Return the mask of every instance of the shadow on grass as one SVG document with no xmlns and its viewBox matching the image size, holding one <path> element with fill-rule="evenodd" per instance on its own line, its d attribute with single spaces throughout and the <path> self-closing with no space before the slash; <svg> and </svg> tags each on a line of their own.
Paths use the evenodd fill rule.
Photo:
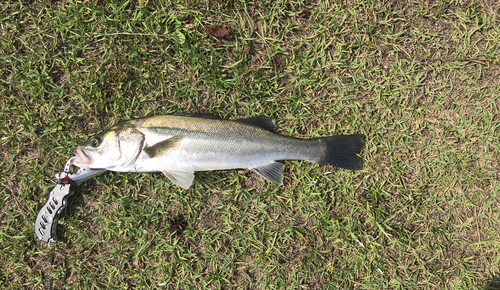
<svg viewBox="0 0 500 290">
<path fill-rule="evenodd" d="M 499 290 L 500 288 L 500 278 L 498 277 L 493 277 L 495 278 L 488 279 L 485 284 L 484 290 Z"/>
<path fill-rule="evenodd" d="M 74 194 L 68 198 L 67 202 L 67 206 L 62 212 L 59 218 L 69 219 L 73 217 L 77 216 L 81 223 L 81 231 L 88 234 L 87 230 L 84 226 L 87 224 L 92 223 L 92 216 L 86 215 L 82 212 L 89 205 L 89 201 L 92 197 L 98 187 L 98 183 L 94 180 L 86 181 L 84 186 L 80 185 L 76 186 Z M 67 225 L 63 225 L 59 223 L 57 226 L 57 239 L 63 243 L 68 243 L 68 230 Z M 94 230 L 92 227 L 90 230 Z"/>
</svg>

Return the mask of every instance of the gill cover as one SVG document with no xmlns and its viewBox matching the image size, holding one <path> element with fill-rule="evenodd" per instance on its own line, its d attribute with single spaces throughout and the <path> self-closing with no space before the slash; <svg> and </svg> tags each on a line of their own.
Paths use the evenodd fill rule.
<svg viewBox="0 0 500 290">
<path fill-rule="evenodd" d="M 119 149 L 121 154 L 120 159 L 124 162 L 119 165 L 119 167 L 127 167 L 133 164 L 137 159 L 141 152 L 144 148 L 145 142 L 145 135 L 135 128 L 129 127 L 123 129 L 119 131 L 118 136 L 118 141 Z"/>
</svg>

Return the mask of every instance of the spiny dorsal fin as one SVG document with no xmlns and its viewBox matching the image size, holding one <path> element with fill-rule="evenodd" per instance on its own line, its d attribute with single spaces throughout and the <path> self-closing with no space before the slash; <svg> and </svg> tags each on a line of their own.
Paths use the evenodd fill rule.
<svg viewBox="0 0 500 290">
<path fill-rule="evenodd" d="M 211 119 L 222 119 L 218 116 L 210 113 L 174 113 L 170 115 L 172 115 L 176 116 L 193 117 Z"/>
<path fill-rule="evenodd" d="M 175 184 L 183 188 L 184 189 L 188 189 L 191 185 L 194 178 L 194 171 L 184 171 L 166 170 L 162 170 L 162 173 L 168 178 Z"/>
<path fill-rule="evenodd" d="M 182 143 L 182 141 L 184 137 L 179 135 L 178 136 L 174 136 L 170 138 L 155 144 L 151 146 L 146 146 L 148 147 L 144 148 L 144 152 L 151 158 L 153 158 L 164 155 L 179 148 Z"/>
<path fill-rule="evenodd" d="M 250 169 L 255 172 L 269 181 L 274 183 L 283 184 L 283 169 L 284 165 L 282 163 L 278 162 L 274 162 L 272 163 L 254 168 Z"/>
<path fill-rule="evenodd" d="M 267 130 L 271 132 L 276 132 L 277 128 L 277 124 L 276 124 L 275 120 L 270 117 L 261 115 L 262 116 L 256 116 L 248 118 L 236 120 L 235 121 L 246 124 L 255 126 L 260 127 Z"/>
</svg>

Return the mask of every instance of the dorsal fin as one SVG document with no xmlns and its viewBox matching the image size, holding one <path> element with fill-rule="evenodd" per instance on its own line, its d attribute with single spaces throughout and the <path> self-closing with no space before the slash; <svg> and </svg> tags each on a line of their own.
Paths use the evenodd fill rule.
<svg viewBox="0 0 500 290">
<path fill-rule="evenodd" d="M 169 115 L 173 115 L 176 116 L 193 117 L 210 119 L 222 119 L 218 116 L 210 113 L 173 113 Z"/>
<path fill-rule="evenodd" d="M 248 118 L 236 120 L 235 121 L 246 124 L 255 126 L 260 127 L 267 130 L 271 132 L 276 132 L 277 128 L 277 124 L 276 124 L 275 120 L 270 117 L 261 115 L 262 116 L 256 116 Z"/>
</svg>

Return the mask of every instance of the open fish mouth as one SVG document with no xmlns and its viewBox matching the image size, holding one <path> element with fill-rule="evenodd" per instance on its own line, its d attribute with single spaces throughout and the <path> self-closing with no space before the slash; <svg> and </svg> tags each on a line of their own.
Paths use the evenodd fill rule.
<svg viewBox="0 0 500 290">
<path fill-rule="evenodd" d="M 77 148 L 75 150 L 75 154 L 80 164 L 87 165 L 92 163 L 93 161 L 93 160 L 92 156 L 79 146 L 77 146 Z"/>
</svg>

